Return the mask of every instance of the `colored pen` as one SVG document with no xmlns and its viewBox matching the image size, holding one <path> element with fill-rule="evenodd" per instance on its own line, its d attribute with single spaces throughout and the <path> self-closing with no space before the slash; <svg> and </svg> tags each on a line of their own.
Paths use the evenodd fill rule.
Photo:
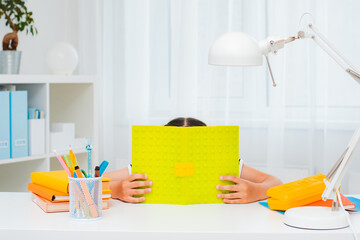
<svg viewBox="0 0 360 240">
<path fill-rule="evenodd" d="M 63 158 L 58 154 L 57 153 L 57 158 L 64 169 L 70 178 L 72 176 L 67 165 L 66 164 Z"/>
<path fill-rule="evenodd" d="M 95 177 L 99 177 L 100 173 L 100 168 L 101 167 L 97 166 L 95 168 Z"/>
<path fill-rule="evenodd" d="M 81 171 L 85 177 L 86 178 L 88 178 L 88 176 L 84 170 L 82 168 Z"/>
<path fill-rule="evenodd" d="M 81 171 L 79 167 L 80 166 L 75 166 L 75 170 L 77 178 L 83 178 Z"/>
<path fill-rule="evenodd" d="M 92 138 L 87 138 L 87 146 L 85 147 L 87 151 L 88 161 L 88 173 L 89 177 L 92 177 L 92 148 L 93 148 L 91 144 L 92 142 Z"/>
<path fill-rule="evenodd" d="M 107 167 L 109 163 L 110 162 L 108 162 L 104 160 L 100 165 L 99 168 L 100 166 L 100 170 L 99 177 L 101 177 Z"/>
</svg>

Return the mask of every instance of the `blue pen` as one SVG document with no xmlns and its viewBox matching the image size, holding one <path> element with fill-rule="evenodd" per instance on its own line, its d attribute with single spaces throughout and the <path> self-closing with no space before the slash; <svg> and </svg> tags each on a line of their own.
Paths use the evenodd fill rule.
<svg viewBox="0 0 360 240">
<path fill-rule="evenodd" d="M 100 167 L 99 177 L 101 177 L 107 167 L 109 163 L 110 162 L 108 162 L 104 160 L 100 165 L 99 167 Z"/>
<path fill-rule="evenodd" d="M 88 159 L 88 176 L 91 177 L 92 177 L 92 152 L 91 154 L 92 148 L 93 148 L 91 144 L 92 144 L 92 138 L 87 138 L 87 145 L 86 147 Z"/>
</svg>

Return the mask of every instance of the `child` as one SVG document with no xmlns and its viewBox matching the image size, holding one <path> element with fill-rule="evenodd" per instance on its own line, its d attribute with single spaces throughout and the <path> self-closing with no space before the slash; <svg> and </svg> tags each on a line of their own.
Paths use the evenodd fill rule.
<svg viewBox="0 0 360 240">
<path fill-rule="evenodd" d="M 235 176 L 220 176 L 220 180 L 234 181 L 235 185 L 219 185 L 215 187 L 219 190 L 228 190 L 233 192 L 231 193 L 217 195 L 218 198 L 222 198 L 225 203 L 248 203 L 266 199 L 267 198 L 266 191 L 270 188 L 282 184 L 282 182 L 277 178 L 262 172 L 243 164 L 243 162 L 240 158 L 239 165 L 239 177 Z M 126 168 L 111 172 L 104 173 L 104 176 L 113 179 L 110 183 L 110 188 L 112 191 L 112 198 L 116 198 L 128 203 L 136 203 L 145 201 L 145 197 L 135 198 L 134 195 L 146 194 L 151 192 L 152 181 L 134 181 L 137 180 L 147 180 L 147 174 L 131 174 L 131 164 Z M 177 118 L 170 121 L 166 126 L 190 127 L 197 126 L 206 126 L 206 124 L 199 120 L 192 118 Z M 137 188 L 146 186 L 148 188 L 138 189 Z"/>
</svg>

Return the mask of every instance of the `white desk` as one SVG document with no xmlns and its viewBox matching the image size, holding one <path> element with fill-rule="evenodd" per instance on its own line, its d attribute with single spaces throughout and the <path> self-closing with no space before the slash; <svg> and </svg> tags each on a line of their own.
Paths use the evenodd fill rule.
<svg viewBox="0 0 360 240">
<path fill-rule="evenodd" d="M 277 212 L 271 211 L 257 203 L 239 205 L 221 204 L 187 205 L 128 204 L 115 200 L 110 200 L 110 209 L 103 211 L 103 219 L 98 221 L 80 222 L 69 219 L 68 213 L 44 213 L 36 204 L 32 202 L 30 193 L 8 193 L 0 192 L 0 240 L 15 239 L 49 239 L 53 240 L 76 239 L 96 240 L 103 239 L 212 239 L 304 239 L 344 240 L 354 238 L 349 228 L 338 230 L 317 231 L 313 230 L 305 230 L 288 227 L 283 224 L 283 215 Z M 350 215 L 359 237 L 360 221 L 360 213 Z"/>
</svg>

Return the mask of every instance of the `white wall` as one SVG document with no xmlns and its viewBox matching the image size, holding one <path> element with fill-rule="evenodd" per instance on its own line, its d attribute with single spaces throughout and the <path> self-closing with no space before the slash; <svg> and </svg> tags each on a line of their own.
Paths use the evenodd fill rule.
<svg viewBox="0 0 360 240">
<path fill-rule="evenodd" d="M 350 0 L 342 1 L 315 1 L 259 0 L 255 1 L 237 0 L 178 1 L 156 0 L 148 1 L 136 0 L 110 1 L 104 1 L 105 8 L 104 15 L 110 39 L 104 47 L 107 64 L 104 98 L 104 130 L 103 135 L 106 157 L 114 162 L 110 168 L 115 169 L 125 167 L 131 160 L 131 124 L 163 125 L 173 117 L 185 115 L 197 117 L 211 125 L 225 125 L 232 124 L 240 126 L 240 151 L 247 164 L 270 172 L 286 181 L 294 180 L 316 173 L 326 173 L 342 153 L 360 121 L 359 86 L 317 46 L 309 39 L 290 44 L 276 56 L 271 55 L 270 60 L 277 83 L 277 88 L 271 88 L 266 65 L 256 68 L 223 68 L 207 65 L 208 50 L 215 38 L 223 33 L 231 31 L 244 31 L 261 40 L 268 36 L 289 36 L 296 33 L 301 15 L 305 12 L 312 12 L 317 27 L 356 65 L 360 64 L 356 40 L 360 33 L 356 25 L 359 16 L 356 10 L 359 6 L 358 2 Z M 360 157 L 358 151 L 347 175 L 353 172 L 354 180 L 360 173 Z M 349 189 L 344 180 L 344 193 Z M 359 187 L 351 192 L 360 192 Z"/>
<path fill-rule="evenodd" d="M 33 0 L 25 2 L 29 11 L 32 11 L 34 20 L 39 33 L 33 37 L 31 34 L 26 35 L 25 32 L 19 33 L 19 43 L 18 50 L 22 51 L 22 58 L 20 72 L 22 74 L 49 74 L 50 72 L 46 64 L 45 57 L 48 50 L 53 44 L 59 41 L 65 41 L 71 43 L 77 50 L 79 54 L 79 65 L 73 74 L 95 74 L 97 70 L 96 65 L 96 58 L 94 54 L 96 53 L 96 30 L 95 17 L 93 5 L 96 1 L 74 0 Z M 3 19 L 0 26 L 1 35 L 11 31 L 12 30 L 4 25 Z M 91 55 L 88 54 L 92 51 Z"/>
</svg>

